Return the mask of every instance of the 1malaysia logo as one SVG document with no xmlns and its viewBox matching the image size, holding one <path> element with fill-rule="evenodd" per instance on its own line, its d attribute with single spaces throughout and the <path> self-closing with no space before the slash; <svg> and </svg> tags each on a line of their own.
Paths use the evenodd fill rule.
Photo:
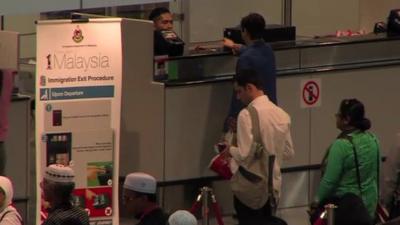
<svg viewBox="0 0 400 225">
<path fill-rule="evenodd" d="M 82 31 L 79 27 L 78 25 L 77 28 L 73 31 L 73 35 L 72 39 L 73 39 L 75 43 L 80 43 L 84 38 Z"/>
<path fill-rule="evenodd" d="M 46 66 L 47 70 L 51 70 L 52 68 L 51 58 L 51 54 L 49 54 L 46 56 L 47 64 L 47 68 Z"/>
</svg>

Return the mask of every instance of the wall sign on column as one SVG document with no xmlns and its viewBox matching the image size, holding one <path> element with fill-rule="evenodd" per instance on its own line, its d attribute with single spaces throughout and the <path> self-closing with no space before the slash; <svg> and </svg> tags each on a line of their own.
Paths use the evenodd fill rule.
<svg viewBox="0 0 400 225">
<path fill-rule="evenodd" d="M 321 97 L 322 89 L 321 83 L 321 79 L 306 79 L 308 80 L 303 80 L 301 81 L 300 90 L 300 104 L 301 108 L 306 108 L 317 107 L 321 106 L 321 101 L 322 101 Z"/>
</svg>

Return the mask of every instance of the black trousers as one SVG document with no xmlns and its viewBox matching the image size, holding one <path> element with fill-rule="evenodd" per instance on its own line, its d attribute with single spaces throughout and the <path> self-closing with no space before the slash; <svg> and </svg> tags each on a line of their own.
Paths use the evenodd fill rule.
<svg viewBox="0 0 400 225">
<path fill-rule="evenodd" d="M 234 196 L 234 207 L 237 214 L 239 225 L 266 225 L 268 220 L 269 219 L 271 215 L 271 211 L 269 203 L 267 202 L 262 208 L 255 210 L 245 205 L 238 199 Z"/>
</svg>

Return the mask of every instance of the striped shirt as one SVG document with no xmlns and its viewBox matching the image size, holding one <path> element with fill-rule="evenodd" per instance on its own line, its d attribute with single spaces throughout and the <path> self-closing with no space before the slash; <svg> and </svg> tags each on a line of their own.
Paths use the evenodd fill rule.
<svg viewBox="0 0 400 225">
<path fill-rule="evenodd" d="M 42 225 L 71 225 L 69 224 L 78 225 L 89 225 L 89 218 L 87 212 L 86 212 L 82 209 L 78 207 L 71 206 L 67 206 L 63 206 L 57 207 L 53 209 L 49 212 L 49 215 Z"/>
</svg>

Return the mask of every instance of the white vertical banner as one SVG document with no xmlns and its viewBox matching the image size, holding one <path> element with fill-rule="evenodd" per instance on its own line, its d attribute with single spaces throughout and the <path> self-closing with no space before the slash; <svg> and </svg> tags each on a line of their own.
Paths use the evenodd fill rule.
<svg viewBox="0 0 400 225">
<path fill-rule="evenodd" d="M 39 21 L 37 27 L 37 58 L 36 93 L 36 140 L 37 196 L 41 196 L 41 190 L 38 185 L 42 179 L 44 169 L 47 165 L 57 163 L 70 166 L 75 171 L 75 188 L 72 201 L 74 205 L 84 208 L 90 216 L 90 224 L 118 224 L 118 173 L 121 101 L 122 61 L 121 26 L 121 19 L 95 19 L 85 23 L 73 23 L 69 20 L 57 21 Z M 46 213 L 47 203 L 42 199 L 38 197 L 37 208 L 37 224 L 40 224 L 40 214 Z"/>
</svg>

